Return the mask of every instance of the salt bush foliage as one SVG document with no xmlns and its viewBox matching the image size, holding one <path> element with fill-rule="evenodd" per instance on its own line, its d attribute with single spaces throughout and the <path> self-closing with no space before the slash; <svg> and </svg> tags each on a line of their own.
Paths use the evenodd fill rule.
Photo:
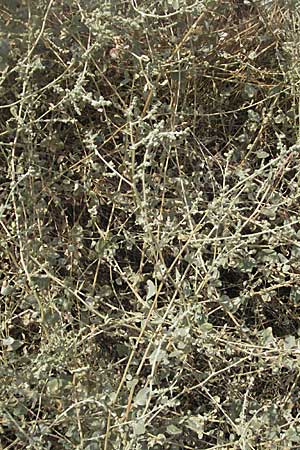
<svg viewBox="0 0 300 450">
<path fill-rule="evenodd" d="M 248 450 L 299 448 L 299 438 L 299 252 L 299 55 L 297 2 L 188 0 L 44 1 L 17 1 L 2 2 L 0 44 L 1 134 L 0 147 L 1 366 L 0 444 L 2 449 L 200 449 L 227 448 Z"/>
</svg>

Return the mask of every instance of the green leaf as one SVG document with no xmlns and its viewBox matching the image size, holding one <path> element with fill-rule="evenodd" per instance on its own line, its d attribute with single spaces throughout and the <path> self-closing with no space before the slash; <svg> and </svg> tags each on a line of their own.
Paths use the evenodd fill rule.
<svg viewBox="0 0 300 450">
<path fill-rule="evenodd" d="M 155 296 L 155 295 L 157 291 L 156 292 L 156 287 L 152 281 L 150 280 L 147 281 L 147 286 L 148 288 L 146 300 L 148 300 L 154 296 Z"/>
<path fill-rule="evenodd" d="M 135 435 L 139 436 L 144 434 L 146 430 L 146 428 L 144 422 L 140 417 L 138 420 L 138 421 L 133 424 L 133 430 Z"/>
<path fill-rule="evenodd" d="M 253 98 L 257 92 L 257 88 L 253 85 L 248 83 L 246 83 L 244 88 L 244 92 L 248 98 Z"/>
<path fill-rule="evenodd" d="M 208 333 L 212 331 L 213 327 L 213 325 L 212 324 L 208 322 L 205 322 L 199 326 L 199 330 L 200 329 L 202 333 Z"/>
<path fill-rule="evenodd" d="M 7 351 L 15 351 L 19 349 L 23 344 L 23 342 L 14 338 L 10 336 L 9 337 L 2 340 L 2 344 L 6 347 Z"/>
<path fill-rule="evenodd" d="M 180 1 L 178 0 L 168 0 L 168 4 L 175 10 L 179 9 L 180 5 Z"/>
<path fill-rule="evenodd" d="M 164 361 L 166 364 L 168 361 L 167 357 L 167 353 L 166 351 L 159 348 L 156 348 L 151 354 L 149 357 L 150 364 L 152 365 L 156 363 L 161 363 L 159 362 Z"/>
<path fill-rule="evenodd" d="M 264 346 L 268 346 L 274 342 L 274 338 L 273 334 L 272 327 L 269 327 L 267 328 L 261 332 L 261 344 Z"/>
<path fill-rule="evenodd" d="M 198 434 L 198 439 L 202 439 L 204 430 L 204 418 L 201 416 L 190 416 L 185 424 L 187 428 L 188 428 Z"/>
<path fill-rule="evenodd" d="M 149 391 L 150 393 L 150 388 L 146 387 L 144 388 L 143 388 L 136 394 L 134 402 L 136 405 L 143 406 L 147 403 L 148 397 Z"/>
<path fill-rule="evenodd" d="M 176 426 L 177 425 L 172 424 L 168 426 L 166 430 L 168 434 L 173 435 L 180 435 L 182 432 L 183 431 Z"/>
<path fill-rule="evenodd" d="M 269 153 L 262 150 L 258 151 L 256 153 L 257 158 L 262 159 L 269 157 Z"/>
<path fill-rule="evenodd" d="M 4 283 L 3 284 L 1 288 L 1 295 L 5 297 L 6 296 L 10 295 L 15 289 L 14 287 L 8 284 L 8 285 Z"/>
</svg>

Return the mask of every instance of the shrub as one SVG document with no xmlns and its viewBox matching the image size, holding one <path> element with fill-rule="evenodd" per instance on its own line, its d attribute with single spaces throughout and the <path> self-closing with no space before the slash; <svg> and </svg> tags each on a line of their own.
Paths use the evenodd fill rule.
<svg viewBox="0 0 300 450">
<path fill-rule="evenodd" d="M 296 2 L 187 0 L 145 1 L 46 1 L 3 1 L 0 43 L 1 89 L 0 241 L 1 273 L 1 409 L 0 438 L 3 449 L 231 449 L 298 448 L 299 444 L 299 233 L 299 87 L 298 38 L 299 16 Z"/>
</svg>

